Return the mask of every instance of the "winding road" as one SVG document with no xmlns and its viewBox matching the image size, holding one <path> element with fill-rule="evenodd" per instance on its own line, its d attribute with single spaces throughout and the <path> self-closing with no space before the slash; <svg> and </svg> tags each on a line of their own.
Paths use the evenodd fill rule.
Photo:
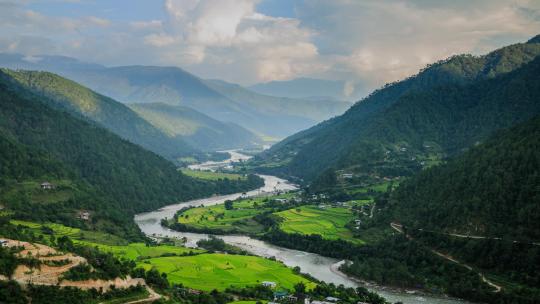
<svg viewBox="0 0 540 304">
<path fill-rule="evenodd" d="M 432 248 L 429 248 L 431 252 L 449 261 L 464 267 L 469 270 L 476 272 L 470 265 L 461 262 L 449 255 L 441 252 Z M 484 274 L 478 272 L 476 273 L 481 277 L 482 281 L 494 288 L 496 292 L 500 292 L 502 288 L 500 285 L 498 285 L 486 278 Z M 407 239 L 414 241 L 414 238 L 408 234 L 405 233 L 401 224 L 394 223 L 390 223 L 390 226 L 396 231 L 400 233 L 405 235 Z M 450 235 L 452 234 L 447 234 Z"/>
</svg>

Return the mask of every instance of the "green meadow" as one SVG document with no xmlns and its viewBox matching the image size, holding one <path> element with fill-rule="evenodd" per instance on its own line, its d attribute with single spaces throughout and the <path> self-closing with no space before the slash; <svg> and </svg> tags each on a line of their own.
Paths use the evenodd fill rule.
<svg viewBox="0 0 540 304">
<path fill-rule="evenodd" d="M 243 180 L 247 179 L 247 177 L 243 175 L 239 174 L 227 173 L 207 171 L 197 170 L 193 170 L 185 168 L 184 168 L 180 171 L 186 175 L 196 178 L 206 180 L 218 180 L 223 179 L 236 180 L 240 179 Z"/>
<path fill-rule="evenodd" d="M 200 254 L 200 255 L 180 257 L 169 257 L 151 258 L 137 264 L 147 269 L 154 267 L 160 271 L 167 273 L 168 280 L 172 283 L 181 283 L 186 286 L 197 289 L 206 291 L 210 291 L 214 289 L 223 290 L 230 286 L 242 287 L 248 285 L 257 285 L 264 281 L 271 281 L 276 283 L 278 289 L 287 289 L 291 290 L 296 283 L 303 282 L 310 288 L 314 287 L 314 283 L 299 275 L 294 273 L 292 269 L 288 268 L 279 262 L 254 256 L 250 256 L 223 254 Z"/>
<path fill-rule="evenodd" d="M 38 235 L 44 235 L 43 243 L 48 243 L 47 233 L 43 232 L 50 229 L 56 237 L 68 236 L 76 243 L 88 246 L 96 247 L 105 252 L 110 252 L 118 257 L 136 261 L 138 266 L 148 269 L 155 268 L 162 272 L 166 273 L 170 283 L 180 283 L 190 288 L 208 291 L 215 289 L 223 290 L 230 286 L 236 286 L 257 285 L 264 281 L 271 281 L 276 282 L 279 289 L 292 289 L 295 283 L 303 282 L 309 287 L 315 287 L 314 283 L 295 273 L 289 268 L 279 262 L 255 256 L 235 255 L 229 254 L 207 253 L 203 250 L 170 245 L 147 246 L 143 243 L 129 243 L 110 234 L 89 231 L 68 227 L 58 224 L 49 223 L 43 224 L 12 219 L 11 224 L 24 226 Z"/>
<path fill-rule="evenodd" d="M 190 209 L 182 213 L 178 218 L 178 222 L 196 228 L 201 228 L 218 229 L 224 231 L 235 231 L 249 233 L 257 233 L 262 232 L 263 226 L 251 218 L 270 209 L 264 207 L 263 199 L 259 198 L 234 201 L 232 210 L 226 210 L 224 204 Z"/>
<path fill-rule="evenodd" d="M 362 243 L 362 241 L 353 237 L 353 233 L 345 225 L 354 219 L 354 217 L 350 209 L 346 208 L 336 207 L 319 208 L 319 206 L 304 206 L 275 213 L 284 220 L 280 224 L 280 229 L 287 233 L 295 233 L 307 235 L 316 234 L 320 235 L 324 238 L 329 239 L 340 239 L 350 241 L 356 243 Z"/>
</svg>

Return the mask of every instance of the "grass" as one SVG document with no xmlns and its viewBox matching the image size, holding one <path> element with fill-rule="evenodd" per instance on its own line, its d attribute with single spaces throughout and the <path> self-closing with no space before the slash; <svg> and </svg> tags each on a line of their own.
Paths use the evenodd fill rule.
<svg viewBox="0 0 540 304">
<path fill-rule="evenodd" d="M 231 255 L 223 254 L 200 254 L 200 255 L 181 257 L 164 257 L 148 259 L 143 262 L 139 262 L 138 265 L 147 269 L 154 267 L 161 272 L 167 273 L 168 280 L 172 283 L 180 283 L 189 287 L 205 291 L 209 291 L 216 289 L 221 291 L 230 286 L 240 287 L 257 285 L 264 281 L 268 281 L 277 282 L 277 289 L 287 289 L 291 290 L 296 283 L 303 282 L 310 288 L 314 288 L 314 283 L 299 275 L 294 273 L 291 269 L 286 267 L 282 263 L 254 256 Z"/>
<path fill-rule="evenodd" d="M 44 235 L 43 243 L 47 243 L 49 238 L 44 232 L 44 227 L 51 229 L 56 237 L 68 236 L 76 243 L 88 246 L 97 247 L 102 251 L 109 252 L 120 258 L 136 261 L 138 266 L 148 269 L 154 267 L 167 274 L 168 280 L 172 283 L 181 283 L 187 287 L 206 291 L 210 291 L 214 289 L 223 290 L 232 285 L 242 287 L 248 285 L 257 285 L 264 281 L 272 281 L 278 284 L 278 289 L 292 289 L 297 282 L 303 282 L 312 289 L 316 284 L 295 273 L 289 268 L 279 262 L 255 256 L 234 255 L 228 254 L 209 254 L 202 250 L 169 245 L 147 246 L 143 243 L 128 243 L 124 240 L 112 235 L 100 232 L 86 231 L 79 229 L 51 223 L 43 224 L 12 219 L 11 224 L 25 226 L 37 235 Z M 189 253 L 195 253 L 195 255 L 181 256 Z M 136 298 L 143 295 L 132 295 Z M 106 303 L 117 303 L 113 300 Z"/>
<path fill-rule="evenodd" d="M 11 224 L 25 226 L 37 234 L 43 234 L 43 228 L 45 227 L 51 229 L 56 237 L 68 236 L 75 241 L 86 243 L 93 245 L 97 244 L 106 245 L 127 245 L 128 242 L 117 236 L 101 232 L 95 231 L 82 230 L 78 228 L 68 227 L 60 224 L 52 223 L 43 223 L 45 224 L 16 220 L 11 220 Z"/>
<path fill-rule="evenodd" d="M 5 201 L 12 201 L 16 200 L 16 197 L 23 195 L 28 197 L 31 203 L 52 204 L 60 202 L 64 202 L 74 197 L 74 194 L 78 191 L 70 180 L 49 180 L 55 187 L 55 189 L 43 190 L 40 185 L 42 181 L 25 181 L 23 182 L 10 184 L 7 191 L 3 194 L 1 199 Z"/>
<path fill-rule="evenodd" d="M 263 198 L 255 198 L 233 202 L 233 210 L 226 210 L 223 204 L 211 206 L 194 208 L 186 211 L 178 218 L 178 222 L 196 228 L 202 228 L 217 229 L 225 231 L 235 231 L 249 233 L 257 233 L 262 232 L 263 226 L 253 220 L 252 217 L 262 213 L 268 209 L 264 207 Z"/>
<path fill-rule="evenodd" d="M 228 173 L 217 172 L 197 170 L 193 170 L 184 168 L 180 170 L 182 171 L 181 172 L 191 177 L 206 180 L 217 180 L 224 179 L 235 180 L 242 179 L 240 180 L 245 180 L 248 178 L 245 176 L 240 174 Z"/>
<path fill-rule="evenodd" d="M 353 233 L 345 225 L 355 218 L 350 209 L 346 208 L 336 207 L 320 208 L 316 206 L 300 206 L 302 207 L 274 213 L 284 220 L 280 225 L 280 229 L 287 233 L 297 233 L 306 235 L 317 234 L 326 239 L 340 239 L 356 243 L 362 243 L 362 241 L 353 237 Z"/>
<path fill-rule="evenodd" d="M 132 260 L 138 260 L 151 258 L 160 257 L 164 255 L 182 255 L 192 253 L 200 253 L 205 252 L 202 250 L 189 248 L 170 245 L 148 246 L 143 243 L 131 243 L 127 245 L 121 246 L 107 245 L 86 243 L 89 245 L 93 245 L 97 246 L 100 250 L 105 252 L 109 252 L 120 258 L 124 258 Z"/>
</svg>

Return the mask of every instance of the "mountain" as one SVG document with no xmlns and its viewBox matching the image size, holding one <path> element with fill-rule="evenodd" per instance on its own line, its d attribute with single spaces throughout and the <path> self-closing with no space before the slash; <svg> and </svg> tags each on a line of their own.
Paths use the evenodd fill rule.
<svg viewBox="0 0 540 304">
<path fill-rule="evenodd" d="M 4 208 L 18 218 L 40 221 L 53 221 L 105 231 L 131 238 L 138 238 L 140 233 L 132 219 L 134 213 L 153 209 L 170 203 L 222 192 L 244 190 L 254 185 L 237 184 L 222 188 L 220 182 L 209 182 L 197 180 L 184 175 L 170 162 L 159 156 L 121 138 L 93 122 L 53 106 L 55 102 L 14 81 L 11 75 L 0 71 L 0 177 L 0 200 Z M 76 218 L 78 210 L 90 210 L 93 220 L 86 222 Z M 48 180 L 57 187 L 49 192 L 41 190 L 39 184 Z"/>
<path fill-rule="evenodd" d="M 338 81 L 308 78 L 297 78 L 292 80 L 282 81 L 272 81 L 253 85 L 247 88 L 253 91 L 261 94 L 291 98 L 306 99 L 313 99 L 319 97 L 323 97 L 338 100 L 356 100 L 361 97 L 366 95 L 365 89 L 362 85 L 350 83 L 343 81 Z"/>
<path fill-rule="evenodd" d="M 261 139 L 251 132 L 236 124 L 218 121 L 208 116 L 187 107 L 177 106 L 160 103 L 156 103 L 148 104 L 140 103 L 138 104 L 130 104 L 129 107 L 147 121 L 160 130 L 172 138 L 179 138 L 192 146 L 205 151 L 217 151 L 238 148 L 247 148 L 262 144 Z"/>
<path fill-rule="evenodd" d="M 108 67 L 80 62 L 71 58 L 58 56 L 38 56 L 29 58 L 18 54 L 0 54 L 0 66 L 13 69 L 47 70 L 74 80 L 100 93 L 125 103 L 164 103 L 189 107 L 215 119 L 225 122 L 232 122 L 260 135 L 282 138 L 311 126 L 322 120 L 341 114 L 349 107 L 348 103 L 333 100 L 317 101 L 313 103 L 305 100 L 262 97 L 255 93 L 250 92 L 248 98 L 241 94 L 236 99 L 237 93 L 230 93 L 230 88 L 225 90 L 223 85 L 218 87 L 223 89 L 218 92 L 216 82 L 201 79 L 179 68 L 173 67 L 139 66 Z M 285 107 L 296 109 L 302 107 L 293 114 L 278 109 L 289 102 L 295 105 Z M 279 101 L 279 105 L 268 104 Z M 266 111 L 270 108 L 275 109 L 271 112 Z M 322 104 L 323 108 L 319 109 Z"/>
<path fill-rule="evenodd" d="M 185 156 L 195 155 L 199 152 L 190 146 L 181 137 L 171 138 L 150 124 L 125 105 L 105 96 L 99 94 L 72 81 L 51 73 L 4 69 L 1 71 L 13 81 L 31 90 L 35 93 L 47 97 L 43 100 L 49 102 L 51 106 L 81 115 L 96 122 L 120 136 L 147 149 L 172 160 Z"/>
<path fill-rule="evenodd" d="M 359 173 L 381 176 L 394 176 L 411 175 L 428 163 L 460 152 L 486 138 L 497 129 L 509 127 L 532 116 L 540 111 L 539 71 L 540 59 L 535 59 L 540 52 L 540 43 L 531 42 L 509 46 L 480 57 L 468 55 L 456 56 L 429 66 L 416 75 L 396 83 L 389 84 L 357 103 L 343 115 L 322 123 L 314 127 L 289 137 L 254 159 L 250 164 L 266 172 L 272 172 L 311 180 L 324 170 L 331 167 Z"/>
<path fill-rule="evenodd" d="M 400 185 L 393 195 L 388 208 L 392 210 L 392 219 L 412 228 L 421 228 L 451 233 L 478 235 L 534 242 L 540 240 L 540 231 L 537 224 L 540 220 L 540 172 L 540 161 L 540 115 L 509 130 L 500 131 L 482 144 L 442 165 L 425 170 Z"/>
</svg>

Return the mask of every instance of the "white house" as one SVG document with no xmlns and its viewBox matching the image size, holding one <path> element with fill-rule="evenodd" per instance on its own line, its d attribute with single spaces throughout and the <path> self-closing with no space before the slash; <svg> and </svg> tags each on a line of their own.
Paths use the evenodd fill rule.
<svg viewBox="0 0 540 304">
<path fill-rule="evenodd" d="M 41 188 L 41 189 L 48 190 L 55 188 L 53 187 L 55 186 L 50 183 L 46 181 L 40 184 Z"/>
<path fill-rule="evenodd" d="M 262 286 L 273 288 L 275 288 L 277 284 L 275 282 L 269 281 L 264 281 L 260 284 L 262 284 Z"/>
<path fill-rule="evenodd" d="M 334 303 L 339 301 L 339 299 L 334 297 L 326 297 L 325 300 L 329 302 L 333 302 Z"/>
</svg>

